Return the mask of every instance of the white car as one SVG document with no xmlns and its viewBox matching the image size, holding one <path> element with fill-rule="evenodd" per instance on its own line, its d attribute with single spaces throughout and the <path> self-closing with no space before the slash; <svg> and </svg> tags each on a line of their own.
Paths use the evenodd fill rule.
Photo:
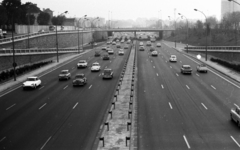
<svg viewBox="0 0 240 150">
<path fill-rule="evenodd" d="M 154 56 L 158 56 L 158 52 L 156 51 L 152 51 L 151 55 Z"/>
<path fill-rule="evenodd" d="M 111 48 L 109 51 L 108 49 L 108 54 L 114 54 L 114 52 Z"/>
<path fill-rule="evenodd" d="M 157 47 L 161 47 L 161 43 L 157 43 L 156 47 L 157 45 Z"/>
<path fill-rule="evenodd" d="M 171 55 L 169 61 L 172 62 L 177 62 L 177 58 L 176 55 Z"/>
<path fill-rule="evenodd" d="M 30 77 L 29 76 L 25 82 L 24 82 L 22 86 L 24 88 L 22 89 L 29 88 L 34 88 L 34 89 L 41 85 L 41 81 L 38 77 L 34 76 Z"/>
<path fill-rule="evenodd" d="M 77 65 L 78 68 L 86 68 L 88 64 L 86 60 L 80 60 Z"/>
<path fill-rule="evenodd" d="M 139 46 L 143 46 L 143 42 L 141 42 L 140 41 Z"/>
<path fill-rule="evenodd" d="M 67 80 L 71 78 L 71 74 L 69 70 L 62 70 L 59 75 L 59 77 L 58 75 L 59 81 L 64 79 Z"/>
<path fill-rule="evenodd" d="M 199 64 L 197 67 L 197 71 L 199 72 L 203 72 L 207 73 L 208 71 L 208 69 L 206 65 L 204 64 Z"/>
<path fill-rule="evenodd" d="M 147 41 L 146 46 L 151 46 L 151 42 L 149 41 Z"/>
<path fill-rule="evenodd" d="M 95 71 L 100 71 L 100 67 L 101 68 L 98 62 L 96 62 L 92 64 L 91 70 L 92 72 Z"/>
<path fill-rule="evenodd" d="M 120 55 L 124 55 L 124 51 L 122 49 L 118 51 L 119 56 Z"/>
</svg>

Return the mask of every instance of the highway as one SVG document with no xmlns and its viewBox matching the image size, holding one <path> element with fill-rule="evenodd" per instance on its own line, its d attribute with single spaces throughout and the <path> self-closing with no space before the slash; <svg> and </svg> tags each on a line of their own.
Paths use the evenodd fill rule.
<svg viewBox="0 0 240 150">
<path fill-rule="evenodd" d="M 114 49 L 115 54 L 110 56 L 110 60 L 102 60 L 102 57 L 94 57 L 94 50 L 81 56 L 77 59 L 39 78 L 42 80 L 42 86 L 34 90 L 25 90 L 19 88 L 1 97 L 0 98 L 0 122 L 1 126 L 0 131 L 0 149 L 32 149 L 91 149 L 93 145 L 106 111 L 113 96 L 115 88 L 118 82 L 119 77 L 124 64 L 128 57 L 129 53 L 130 45 L 129 48 L 122 57 L 118 55 L 116 46 L 110 46 Z M 77 73 L 84 73 L 86 76 L 88 81 L 86 85 L 81 87 L 72 87 L 72 80 Z M 102 80 L 101 73 L 105 67 L 112 68 L 114 71 L 114 78 L 111 80 Z M 69 69 L 73 78 L 67 81 L 58 81 L 58 77 L 60 70 Z M 101 66 L 101 72 L 91 72 L 90 69 L 91 64 L 97 61 Z M 88 60 L 88 68 L 80 69 L 77 68 L 77 62 L 82 59 Z M 121 44 L 123 49 L 123 47 L 127 43 Z M 105 53 L 102 49 L 101 54 Z"/>
<path fill-rule="evenodd" d="M 240 138 L 239 134 L 240 130 L 235 123 L 230 121 L 230 109 L 236 105 L 240 106 L 239 98 L 240 96 L 240 85 L 211 68 L 207 73 L 199 73 L 195 70 L 198 62 L 196 60 L 185 55 L 166 45 L 162 41 L 162 48 L 155 48 L 160 54 L 156 57 L 150 56 L 149 47 L 145 46 L 146 47 L 145 51 L 137 51 L 138 85 L 137 89 L 138 109 L 138 150 L 158 150 L 162 149 L 167 150 L 192 149 L 197 150 L 210 149 L 214 150 L 227 149 L 240 149 Z M 193 70 L 192 75 L 184 75 L 180 73 L 180 69 L 183 64 L 187 64 L 191 66 Z M 178 60 L 176 64 L 168 61 L 171 54 L 176 55 Z M 153 47 L 156 47 L 156 41 Z"/>
</svg>

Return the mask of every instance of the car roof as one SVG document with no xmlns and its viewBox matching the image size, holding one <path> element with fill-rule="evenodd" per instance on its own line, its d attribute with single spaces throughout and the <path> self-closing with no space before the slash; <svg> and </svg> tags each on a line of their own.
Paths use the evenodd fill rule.
<svg viewBox="0 0 240 150">
<path fill-rule="evenodd" d="M 77 74 L 74 76 L 85 76 L 85 74 L 81 73 Z"/>
<path fill-rule="evenodd" d="M 61 70 L 61 72 L 68 72 L 70 70 Z"/>
<path fill-rule="evenodd" d="M 94 62 L 93 64 L 100 64 L 98 62 Z"/>
<path fill-rule="evenodd" d="M 30 76 L 32 77 L 28 77 L 28 79 L 31 78 L 39 78 L 36 76 Z"/>
<path fill-rule="evenodd" d="M 184 67 L 190 67 L 190 65 L 181 65 Z"/>
<path fill-rule="evenodd" d="M 79 62 L 86 62 L 86 60 L 79 60 Z"/>
</svg>

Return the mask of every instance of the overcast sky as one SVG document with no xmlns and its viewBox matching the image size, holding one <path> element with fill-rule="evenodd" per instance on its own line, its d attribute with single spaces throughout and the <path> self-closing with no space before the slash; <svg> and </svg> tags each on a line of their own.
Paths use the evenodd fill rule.
<svg viewBox="0 0 240 150">
<path fill-rule="evenodd" d="M 202 14 L 193 10 L 195 8 L 200 10 L 204 12 L 208 16 L 216 16 L 217 19 L 220 19 L 221 5 L 221 0 L 21 0 L 22 3 L 31 2 L 36 4 L 41 10 L 44 8 L 49 8 L 54 11 L 54 15 L 59 14 L 65 11 L 69 11 L 67 17 L 81 17 L 85 14 L 90 17 L 102 17 L 106 19 L 106 20 L 110 19 L 114 20 L 123 19 L 131 19 L 135 20 L 135 19 L 140 17 L 145 18 L 149 18 L 149 19 L 154 17 L 162 19 L 167 19 L 169 15 L 173 20 L 174 16 L 174 10 L 176 7 L 176 14 L 181 13 L 190 19 L 198 19 L 202 20 L 205 19 Z M 178 17 L 178 15 L 175 16 Z"/>
</svg>

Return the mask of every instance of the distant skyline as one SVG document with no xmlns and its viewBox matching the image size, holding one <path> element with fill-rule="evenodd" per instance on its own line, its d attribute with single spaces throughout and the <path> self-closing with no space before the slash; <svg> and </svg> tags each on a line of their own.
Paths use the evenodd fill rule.
<svg viewBox="0 0 240 150">
<path fill-rule="evenodd" d="M 106 20 L 110 19 L 114 20 L 118 20 L 125 19 L 123 20 L 131 19 L 136 20 L 136 18 L 157 18 L 167 20 L 169 15 L 171 19 L 174 19 L 174 9 L 176 9 L 176 18 L 179 17 L 178 13 L 185 15 L 189 19 L 194 19 L 205 20 L 204 16 L 200 13 L 193 10 L 194 8 L 198 9 L 202 11 L 208 16 L 215 16 L 219 20 L 221 17 L 221 0 L 168 0 L 170 1 L 162 0 L 21 0 L 22 3 L 31 2 L 36 4 L 41 10 L 44 8 L 49 8 L 54 11 L 54 15 L 58 15 L 65 11 L 70 12 L 65 16 L 70 17 L 81 17 L 87 15 L 90 17 L 97 17 L 97 16 L 105 18 Z"/>
</svg>

